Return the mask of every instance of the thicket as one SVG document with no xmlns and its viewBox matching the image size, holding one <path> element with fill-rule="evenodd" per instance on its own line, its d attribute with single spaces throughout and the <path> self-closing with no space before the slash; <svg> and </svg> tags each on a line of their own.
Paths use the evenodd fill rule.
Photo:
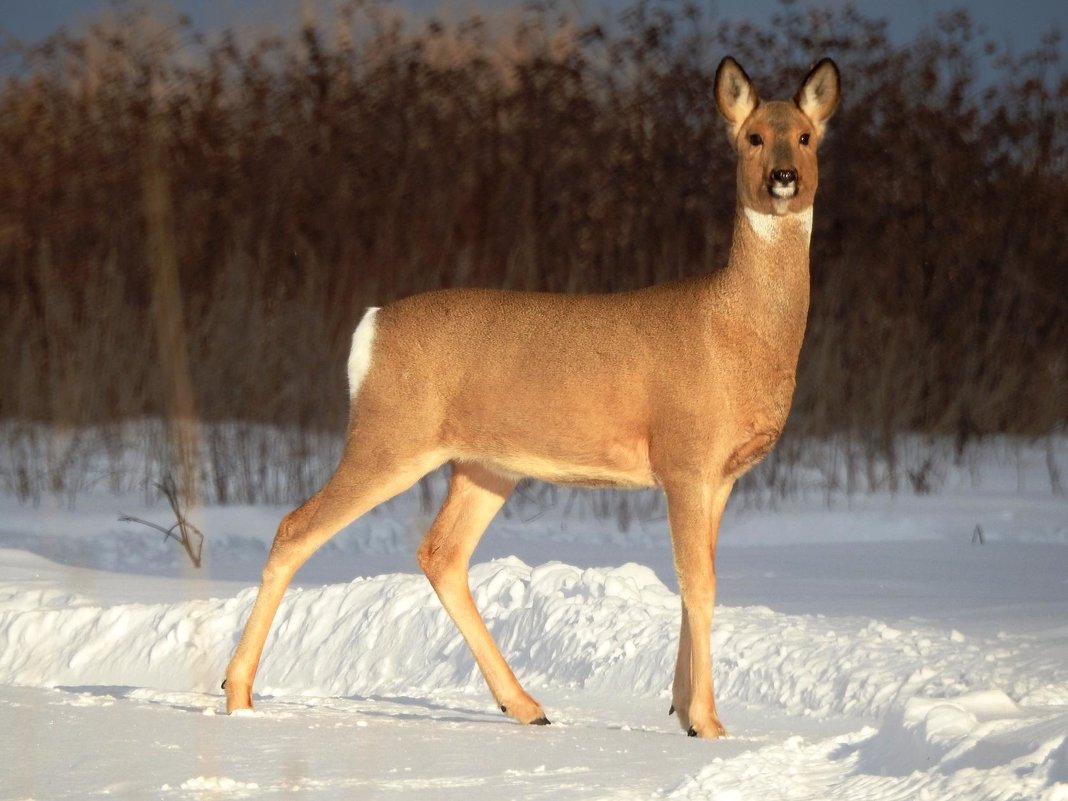
<svg viewBox="0 0 1068 801">
<path fill-rule="evenodd" d="M 354 3 L 287 36 L 201 35 L 184 22 L 165 24 L 139 14 L 32 45 L 6 43 L 0 105 L 0 407 L 8 453 L 33 453 L 38 422 L 73 430 L 187 413 L 209 423 L 267 424 L 291 431 L 339 432 L 347 419 L 344 360 L 361 309 L 438 286 L 484 286 L 576 292 L 622 290 L 714 270 L 726 261 L 734 199 L 733 157 L 711 97 L 715 65 L 728 52 L 740 60 L 766 96 L 790 95 L 812 61 L 830 54 L 842 69 L 844 100 L 821 152 L 821 179 L 812 249 L 812 308 L 787 437 L 764 479 L 814 441 L 839 444 L 875 486 L 903 478 L 894 441 L 902 434 L 949 438 L 959 446 L 994 433 L 1042 435 L 1068 421 L 1068 181 L 1068 77 L 1055 34 L 1026 54 L 1006 53 L 961 10 L 909 43 L 891 42 L 885 23 L 849 7 L 803 11 L 787 2 L 771 20 L 749 23 L 722 21 L 686 4 L 641 3 L 605 24 L 576 23 L 551 6 L 531 6 L 509 18 L 405 21 L 382 6 Z M 233 444 L 205 442 L 212 472 L 232 472 Z M 22 464 L 15 482 L 33 486 L 41 466 Z M 311 478 L 291 490 L 305 495 Z"/>
</svg>

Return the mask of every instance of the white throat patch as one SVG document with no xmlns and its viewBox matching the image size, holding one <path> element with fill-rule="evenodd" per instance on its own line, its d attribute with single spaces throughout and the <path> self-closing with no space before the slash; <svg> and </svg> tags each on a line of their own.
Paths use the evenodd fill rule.
<svg viewBox="0 0 1068 801">
<path fill-rule="evenodd" d="M 811 206 L 801 212 L 783 215 L 765 214 L 744 206 L 743 208 L 749 225 L 761 240 L 768 242 L 778 239 L 783 225 L 788 222 L 798 222 L 802 225 L 806 238 L 811 238 L 813 211 Z"/>
<path fill-rule="evenodd" d="M 370 307 L 366 311 L 353 335 L 352 344 L 348 361 L 348 374 L 350 398 L 354 400 L 371 366 L 372 350 L 376 327 L 375 320 L 379 307 Z"/>
</svg>

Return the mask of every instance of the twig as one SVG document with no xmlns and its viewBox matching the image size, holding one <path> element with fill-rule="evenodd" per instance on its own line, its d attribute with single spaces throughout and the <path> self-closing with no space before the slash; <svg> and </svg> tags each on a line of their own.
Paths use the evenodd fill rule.
<svg viewBox="0 0 1068 801">
<path fill-rule="evenodd" d="M 136 522 L 154 529 L 163 533 L 165 539 L 172 538 L 180 544 L 186 552 L 195 568 L 200 568 L 204 536 L 198 528 L 188 521 L 182 513 L 178 499 L 177 487 L 172 476 L 168 475 L 155 485 L 167 499 L 176 518 L 176 522 L 167 528 L 145 520 L 128 515 L 120 515 L 119 522 Z"/>
</svg>

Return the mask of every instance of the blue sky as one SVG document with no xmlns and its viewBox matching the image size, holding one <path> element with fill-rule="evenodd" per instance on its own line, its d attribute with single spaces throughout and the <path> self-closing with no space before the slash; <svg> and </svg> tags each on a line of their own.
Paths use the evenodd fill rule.
<svg viewBox="0 0 1068 801">
<path fill-rule="evenodd" d="M 957 7 L 966 7 L 977 22 L 986 26 L 990 37 L 1016 51 L 1032 48 L 1052 25 L 1068 34 L 1068 2 L 1062 0 L 889 0 L 858 0 L 858 7 L 868 15 L 886 17 L 890 22 L 892 36 L 905 41 L 940 14 Z M 199 28 L 207 30 L 246 26 L 287 27 L 300 17 L 302 6 L 310 6 L 328 14 L 338 0 L 168 0 L 144 4 L 189 15 Z M 111 5 L 111 0 L 0 0 L 0 29 L 25 41 L 40 39 L 63 25 L 76 29 Z M 395 4 L 420 14 L 444 10 L 448 16 L 458 16 L 469 10 L 504 8 L 514 4 L 505 0 L 463 0 L 459 2 L 439 2 L 435 0 L 395 0 Z M 777 5 L 776 0 L 697 0 L 701 6 L 728 17 L 760 19 L 769 15 Z M 628 6 L 631 0 L 587 0 L 583 4 L 586 9 L 604 9 L 610 13 Z M 799 7 L 842 4 L 843 0 L 798 0 Z"/>
</svg>

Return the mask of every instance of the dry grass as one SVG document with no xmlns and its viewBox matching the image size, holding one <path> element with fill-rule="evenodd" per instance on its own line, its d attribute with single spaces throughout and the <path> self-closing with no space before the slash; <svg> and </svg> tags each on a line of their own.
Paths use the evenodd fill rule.
<svg viewBox="0 0 1068 801">
<path fill-rule="evenodd" d="M 714 65 L 727 51 L 735 54 L 769 95 L 788 93 L 814 58 L 830 53 L 843 69 L 845 100 L 827 144 L 813 247 L 813 306 L 788 435 L 775 459 L 747 484 L 753 492 L 789 491 L 788 465 L 804 465 L 810 442 L 828 443 L 856 486 L 899 486 L 911 480 L 894 443 L 902 432 L 954 438 L 959 446 L 991 433 L 1043 435 L 1068 421 L 1068 242 L 1060 230 L 1068 214 L 1068 81 L 1056 41 L 1016 59 L 985 43 L 962 12 L 907 46 L 888 43 L 883 25 L 853 10 L 800 12 L 789 6 L 762 28 L 711 20 L 689 7 L 643 3 L 610 28 L 582 27 L 545 10 L 524 11 L 506 29 L 473 17 L 453 24 L 406 24 L 379 8 L 357 3 L 285 40 L 212 38 L 140 17 L 12 51 L 23 64 L 0 90 L 0 356 L 0 419 L 25 432 L 38 421 L 68 432 L 156 417 L 268 424 L 297 432 L 339 432 L 346 418 L 343 365 L 351 331 L 363 308 L 433 287 L 479 285 L 574 292 L 622 290 L 707 271 L 725 262 L 733 200 L 732 156 L 710 98 Z M 191 446 L 212 454 L 201 489 L 219 500 L 258 496 L 230 475 L 255 483 L 258 455 L 207 435 L 189 445 L 158 438 L 107 446 L 158 448 L 160 460 Z M 314 470 L 287 491 L 304 494 L 318 477 Z M 45 475 L 52 467 L 26 462 L 27 475 Z"/>
</svg>

